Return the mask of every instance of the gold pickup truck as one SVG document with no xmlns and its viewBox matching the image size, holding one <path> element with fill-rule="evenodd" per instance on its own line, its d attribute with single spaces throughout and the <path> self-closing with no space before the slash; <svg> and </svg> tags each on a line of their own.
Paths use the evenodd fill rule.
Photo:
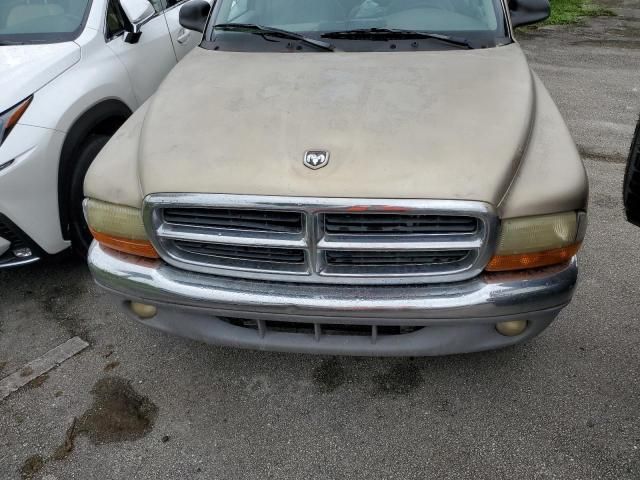
<svg viewBox="0 0 640 480">
<path fill-rule="evenodd" d="M 577 277 L 576 255 L 585 234 L 588 185 L 582 161 L 559 112 L 514 39 L 513 27 L 543 20 L 550 14 L 548 0 L 218 0 L 213 5 L 195 0 L 181 8 L 181 25 L 203 33 L 202 43 L 173 70 L 153 98 L 137 111 L 110 141 L 92 165 L 85 182 L 85 215 L 95 239 L 88 260 L 96 283 L 114 295 L 131 318 L 164 331 L 215 344 L 269 350 L 358 355 L 437 355 L 493 349 L 524 341 L 542 332 L 571 300 Z"/>
</svg>

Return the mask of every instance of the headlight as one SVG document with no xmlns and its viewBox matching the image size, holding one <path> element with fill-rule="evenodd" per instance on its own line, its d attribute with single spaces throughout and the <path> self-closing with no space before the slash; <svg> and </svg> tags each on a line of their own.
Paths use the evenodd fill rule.
<svg viewBox="0 0 640 480">
<path fill-rule="evenodd" d="M 586 214 L 582 212 L 566 212 L 557 214 L 507 219 L 502 222 L 496 253 L 487 266 L 487 271 L 502 271 L 535 268 L 566 262 L 576 254 L 580 247 L 586 228 Z"/>
<path fill-rule="evenodd" d="M 10 109 L 0 114 L 0 145 L 1 145 L 27 109 L 34 97 L 29 97 Z"/>
<path fill-rule="evenodd" d="M 149 241 L 143 223 L 141 210 L 127 206 L 119 205 L 87 198 L 84 202 L 84 210 L 87 223 L 92 234 L 99 243 L 107 247 L 130 254 L 151 258 L 159 258 L 158 254 Z"/>
</svg>

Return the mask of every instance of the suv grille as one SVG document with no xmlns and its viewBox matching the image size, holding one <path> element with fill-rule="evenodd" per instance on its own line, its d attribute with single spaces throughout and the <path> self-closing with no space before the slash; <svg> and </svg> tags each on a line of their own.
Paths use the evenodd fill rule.
<svg viewBox="0 0 640 480">
<path fill-rule="evenodd" d="M 5 239 L 11 243 L 11 248 L 14 249 L 26 247 L 26 246 L 19 235 L 9 225 L 5 223 L 0 219 L 0 237 Z"/>
<path fill-rule="evenodd" d="M 39 259 L 38 255 L 39 249 L 36 244 L 13 223 L 0 213 L 0 237 L 9 242 L 9 249 L 0 255 L 0 268 L 17 265 L 22 265 L 27 263 L 31 263 Z M 31 255 L 27 257 L 17 257 L 14 252 L 17 250 L 27 248 L 31 250 Z"/>
<path fill-rule="evenodd" d="M 415 283 L 457 281 L 477 275 L 484 267 L 491 252 L 496 220 L 491 209 L 485 203 L 457 201 L 374 200 L 325 199 L 194 194 L 150 195 L 145 202 L 145 221 L 158 252 L 168 263 L 184 269 L 229 276 L 300 282 L 363 284 L 390 283 Z"/>
</svg>

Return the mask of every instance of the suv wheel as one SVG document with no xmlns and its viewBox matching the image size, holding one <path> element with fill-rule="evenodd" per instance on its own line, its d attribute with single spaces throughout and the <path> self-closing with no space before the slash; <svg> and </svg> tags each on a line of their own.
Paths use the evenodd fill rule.
<svg viewBox="0 0 640 480">
<path fill-rule="evenodd" d="M 625 172 L 623 196 L 627 219 L 640 227 L 640 119 L 639 119 L 635 132 L 630 151 Z"/>
<path fill-rule="evenodd" d="M 73 249 L 76 254 L 82 257 L 86 257 L 92 238 L 91 234 L 84 218 L 82 204 L 84 197 L 84 180 L 87 172 L 94 159 L 108 141 L 110 137 L 106 135 L 100 135 L 96 134 L 89 137 L 80 151 L 77 158 L 69 186 L 69 196 L 70 202 L 69 206 L 70 234 Z"/>
</svg>

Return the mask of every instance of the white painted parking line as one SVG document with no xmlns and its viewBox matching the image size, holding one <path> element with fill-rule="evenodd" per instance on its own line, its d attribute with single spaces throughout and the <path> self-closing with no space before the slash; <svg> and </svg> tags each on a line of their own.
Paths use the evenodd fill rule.
<svg viewBox="0 0 640 480">
<path fill-rule="evenodd" d="M 59 365 L 66 360 L 72 357 L 90 345 L 79 337 L 75 337 L 52 349 L 40 357 L 27 364 L 17 371 L 0 381 L 0 401 L 4 399 L 11 394 L 34 379 Z"/>
</svg>

